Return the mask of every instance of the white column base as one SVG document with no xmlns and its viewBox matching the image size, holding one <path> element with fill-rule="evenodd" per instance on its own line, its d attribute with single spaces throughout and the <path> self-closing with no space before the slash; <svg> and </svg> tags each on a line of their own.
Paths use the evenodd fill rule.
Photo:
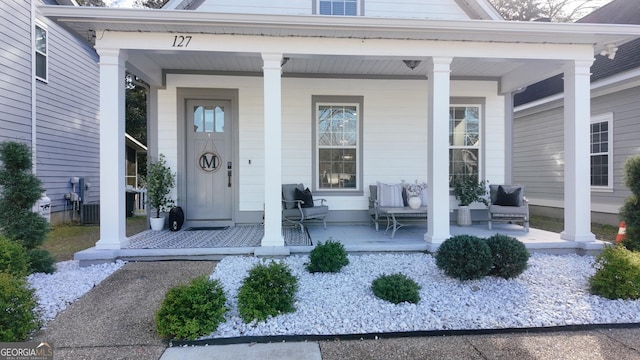
<svg viewBox="0 0 640 360">
<path fill-rule="evenodd" d="M 269 246 L 264 244 L 260 247 L 255 248 L 254 255 L 264 257 L 271 257 L 288 256 L 290 255 L 290 251 L 288 247 L 280 246 Z"/>
<path fill-rule="evenodd" d="M 129 243 L 130 242 L 128 238 L 124 237 L 125 238 L 102 238 L 96 242 L 95 248 L 99 250 L 113 250 L 122 249 L 128 247 Z"/>
<path fill-rule="evenodd" d="M 595 242 L 596 240 L 595 235 L 591 233 L 586 234 L 584 235 L 580 235 L 572 234 L 567 231 L 564 231 L 560 233 L 560 238 L 564 240 L 572 241 L 577 242 Z"/>
</svg>

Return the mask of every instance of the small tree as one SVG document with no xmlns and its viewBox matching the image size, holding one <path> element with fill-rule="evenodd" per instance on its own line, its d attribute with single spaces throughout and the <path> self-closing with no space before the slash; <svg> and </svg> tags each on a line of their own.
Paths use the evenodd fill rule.
<svg viewBox="0 0 640 360">
<path fill-rule="evenodd" d="M 20 241 L 27 250 L 35 248 L 43 243 L 49 228 L 47 220 L 32 211 L 33 204 L 40 199 L 43 189 L 40 180 L 31 172 L 32 164 L 30 149 L 24 144 L 11 141 L 0 142 L 0 160 L 2 164 L 0 168 L 0 184 L 2 191 L 0 198 L 0 228 L 4 235 L 11 240 Z"/>
<path fill-rule="evenodd" d="M 0 231 L 10 240 L 20 243 L 28 252 L 30 259 L 30 272 L 42 272 L 53 273 L 55 261 L 48 251 L 36 248 L 43 243 L 49 230 L 49 224 L 45 219 L 32 211 L 33 204 L 40 198 L 43 191 L 41 182 L 31 171 L 32 166 L 31 151 L 25 144 L 11 141 L 0 142 L 0 186 L 2 190 L 0 198 Z"/>
<path fill-rule="evenodd" d="M 628 159 L 625 164 L 625 174 L 624 181 L 626 186 L 631 190 L 632 194 L 626 198 L 623 206 L 620 211 L 621 220 L 625 222 L 626 228 L 626 237 L 622 244 L 628 249 L 634 251 L 640 251 L 640 156 L 636 156 Z"/>
<path fill-rule="evenodd" d="M 168 197 L 171 190 L 175 185 L 175 175 L 167 165 L 164 155 L 160 154 L 157 162 L 151 162 L 148 167 L 146 180 L 149 203 L 152 207 L 156 209 L 156 217 L 160 218 L 160 212 L 164 210 L 174 202 Z"/>
</svg>

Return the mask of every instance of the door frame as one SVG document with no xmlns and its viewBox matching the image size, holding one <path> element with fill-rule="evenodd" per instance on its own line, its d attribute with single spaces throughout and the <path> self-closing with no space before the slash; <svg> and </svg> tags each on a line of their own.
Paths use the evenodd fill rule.
<svg viewBox="0 0 640 360">
<path fill-rule="evenodd" d="M 184 228 L 196 226 L 234 226 L 239 213 L 239 193 L 238 189 L 239 185 L 239 130 L 238 89 L 198 88 L 182 88 L 178 87 L 176 100 L 177 102 L 177 154 L 178 158 L 177 173 L 177 186 L 178 206 L 182 202 L 186 201 L 187 195 L 187 168 L 186 164 L 187 148 L 186 138 L 187 140 L 186 105 L 187 100 L 218 100 L 231 102 L 231 120 L 233 124 L 231 138 L 232 143 L 231 148 L 233 165 L 232 172 L 232 185 L 231 220 L 223 223 L 218 221 L 198 221 L 196 225 L 185 221 Z"/>
</svg>

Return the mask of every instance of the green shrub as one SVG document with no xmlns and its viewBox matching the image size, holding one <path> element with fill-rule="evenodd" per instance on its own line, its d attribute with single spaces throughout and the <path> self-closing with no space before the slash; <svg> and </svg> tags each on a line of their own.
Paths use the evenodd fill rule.
<svg viewBox="0 0 640 360">
<path fill-rule="evenodd" d="M 49 230 L 49 225 L 45 219 L 32 211 L 32 207 L 36 201 L 40 199 L 43 190 L 41 182 L 32 172 L 31 151 L 27 145 L 12 141 L 5 141 L 0 144 L 0 190 L 0 230 L 8 239 L 19 242 L 27 249 L 35 248 L 43 243 Z"/>
<path fill-rule="evenodd" d="M 38 273 L 38 272 L 51 274 L 51 273 L 55 272 L 55 260 L 52 256 L 47 250 L 43 249 L 32 249 L 28 251 L 29 263 L 29 273 Z"/>
<path fill-rule="evenodd" d="M 485 241 L 478 237 L 470 235 L 458 235 L 448 239 L 441 244 L 436 255 L 436 265 L 449 276 L 462 280 L 466 280 L 477 279 L 487 275 L 492 267 L 491 250 Z"/>
<path fill-rule="evenodd" d="M 225 294 L 218 280 L 210 280 L 204 275 L 194 279 L 188 284 L 177 285 L 169 290 L 165 296 L 155 316 L 157 331 L 160 336 L 173 338 L 193 340 L 198 337 L 209 334 L 217 329 L 218 325 L 224 321 L 224 315 L 227 311 Z"/>
<path fill-rule="evenodd" d="M 249 271 L 248 275 L 243 281 L 238 293 L 238 306 L 241 317 L 247 324 L 255 319 L 259 321 L 265 320 L 270 316 L 274 317 L 282 313 L 289 313 L 295 311 L 294 304 L 294 297 L 297 290 L 297 278 L 291 274 L 290 269 L 284 264 L 280 262 L 271 262 L 269 265 L 259 264 Z"/>
<path fill-rule="evenodd" d="M 597 295 L 610 299 L 636 299 L 640 298 L 640 254 L 627 249 L 622 246 L 612 246 L 604 249 L 602 253 L 597 256 L 594 266 L 597 270 L 595 274 L 589 279 L 591 293 Z"/>
<path fill-rule="evenodd" d="M 335 273 L 340 271 L 345 266 L 349 264 L 347 254 L 342 244 L 329 239 L 326 243 L 319 242 L 317 246 L 310 252 L 309 256 L 310 262 L 307 266 L 307 270 L 313 273 L 316 272 L 330 272 Z"/>
<path fill-rule="evenodd" d="M 418 303 L 420 300 L 419 291 L 421 288 L 415 281 L 400 273 L 389 275 L 382 275 L 372 282 L 372 291 L 377 297 L 395 304 L 403 302 Z"/>
<path fill-rule="evenodd" d="M 9 274 L 18 278 L 22 278 L 28 274 L 29 264 L 29 259 L 23 246 L 0 235 L 0 272 Z"/>
<path fill-rule="evenodd" d="M 530 256 L 529 252 L 523 243 L 512 237 L 505 235 L 497 234 L 488 238 L 486 242 L 491 251 L 492 257 L 492 268 L 489 274 L 507 279 L 516 277 L 526 270 L 528 260 Z"/>
<path fill-rule="evenodd" d="M 6 273 L 0 273 L 0 342 L 16 342 L 26 340 L 28 335 L 39 328 L 39 323 L 35 311 L 36 305 L 36 301 L 34 297 L 34 290 L 27 288 L 26 281 L 22 278 L 18 278 Z"/>
<path fill-rule="evenodd" d="M 627 249 L 634 251 L 640 251 L 640 164 L 640 156 L 629 157 L 625 163 L 625 169 L 624 184 L 631 190 L 632 194 L 625 199 L 624 203 L 619 212 L 620 218 L 625 222 L 626 228 L 626 235 L 622 243 Z"/>
</svg>

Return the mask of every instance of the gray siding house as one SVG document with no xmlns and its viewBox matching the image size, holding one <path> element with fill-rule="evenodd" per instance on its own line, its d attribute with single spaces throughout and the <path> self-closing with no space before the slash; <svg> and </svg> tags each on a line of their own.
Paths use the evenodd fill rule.
<svg viewBox="0 0 640 360">
<path fill-rule="evenodd" d="M 631 193 L 624 185 L 624 163 L 631 156 L 640 155 L 640 40 L 635 40 L 618 47 L 614 47 L 597 55 L 591 70 L 591 118 L 584 120 L 583 126 L 590 126 L 591 206 L 592 221 L 618 225 L 618 212 L 624 201 Z M 559 75 L 532 85 L 514 96 L 513 153 L 513 182 L 525 184 L 532 211 L 540 214 L 561 217 L 564 206 L 563 97 L 563 80 Z M 640 4 L 635 0 L 615 0 L 578 21 L 584 23 L 640 24 Z"/>
<path fill-rule="evenodd" d="M 74 0 L 12 0 L 0 2 L 0 105 L 0 141 L 12 140 L 28 144 L 33 149 L 34 171 L 42 181 L 52 206 L 52 223 L 79 218 L 78 212 L 72 212 L 73 203 L 65 199 L 65 195 L 72 192 L 81 193 L 79 185 L 71 185 L 71 177 L 84 178 L 85 182 L 92 184 L 89 192 L 83 192 L 85 203 L 99 200 L 99 79 L 98 56 L 88 41 L 69 32 L 53 21 L 41 15 L 36 7 L 43 5 L 64 5 L 77 6 Z"/>
</svg>

